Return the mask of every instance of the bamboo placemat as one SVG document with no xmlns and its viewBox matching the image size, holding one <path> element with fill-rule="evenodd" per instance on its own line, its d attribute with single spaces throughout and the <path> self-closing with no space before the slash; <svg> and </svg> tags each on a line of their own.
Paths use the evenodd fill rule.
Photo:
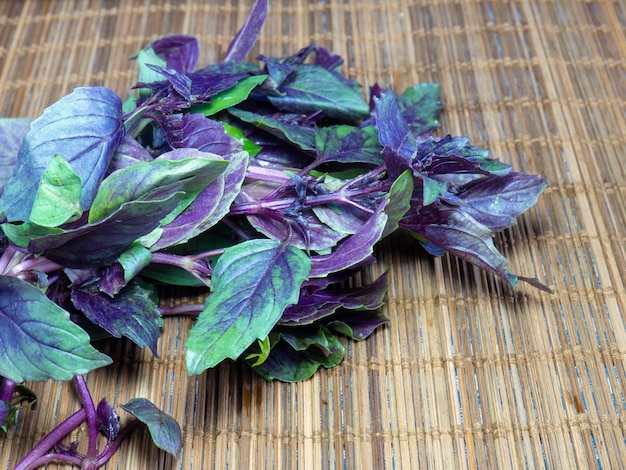
<svg viewBox="0 0 626 470">
<path fill-rule="evenodd" d="M 152 448 L 146 431 L 130 438 L 106 468 L 131 469 L 271 468 L 276 469 L 554 468 L 624 468 L 626 457 L 626 294 L 623 286 L 626 275 L 626 5 L 624 1 L 352 0 L 273 0 L 267 24 L 253 54 L 286 55 L 314 40 L 346 58 L 345 71 L 366 86 L 378 82 L 401 90 L 420 81 L 440 82 L 445 107 L 442 132 L 467 135 L 516 169 L 545 175 L 551 184 L 536 206 L 496 239 L 510 261 L 512 272 L 544 279 L 555 292 L 551 295 L 524 286 L 514 291 L 475 268 L 448 256 L 433 260 L 407 238 L 393 235 L 378 250 L 379 262 L 363 276 L 370 279 L 388 269 L 392 278 L 385 312 L 391 322 L 365 342 L 344 341 L 348 352 L 342 365 L 299 384 L 267 383 L 245 368 L 227 363 L 200 376 L 186 377 L 182 346 L 191 322 L 176 318 L 166 322 L 158 359 L 122 340 L 108 346 L 116 365 L 87 376 L 94 395 L 121 404 L 136 396 L 145 396 L 173 415 L 184 428 L 184 450 L 178 461 Z M 135 64 L 126 60 L 149 42 L 168 33 L 197 35 L 202 45 L 202 63 L 218 62 L 253 1 L 96 0 L 56 1 L 2 0 L 0 4 L 0 116 L 34 116 L 78 85 L 106 85 L 124 97 L 136 78 Z M 21 413 L 18 427 L 0 439 L 0 468 L 8 468 L 58 422 L 79 406 L 70 383 L 31 384 L 40 397 L 40 408 Z M 188 292 L 172 292 L 165 305 L 193 301 Z"/>
</svg>

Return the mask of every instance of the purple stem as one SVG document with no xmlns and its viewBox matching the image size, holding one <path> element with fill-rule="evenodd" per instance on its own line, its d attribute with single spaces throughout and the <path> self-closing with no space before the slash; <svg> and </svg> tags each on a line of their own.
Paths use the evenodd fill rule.
<svg viewBox="0 0 626 470">
<path fill-rule="evenodd" d="M 54 460 L 66 462 L 73 465 L 81 466 L 82 469 L 86 468 L 82 466 L 83 462 L 83 458 L 80 456 L 73 456 L 62 454 L 48 453 L 37 459 L 31 462 L 28 467 L 25 467 L 24 470 L 30 470 L 35 469 L 45 464 Z"/>
<path fill-rule="evenodd" d="M 1 377 L 0 394 L 0 400 L 7 402 L 10 402 L 12 398 L 16 388 L 16 382 L 6 377 Z"/>
<path fill-rule="evenodd" d="M 89 439 L 88 443 L 87 458 L 91 459 L 97 457 L 97 444 L 98 430 L 96 420 L 96 408 L 83 376 L 77 375 L 73 379 L 76 388 L 85 410 L 88 427 L 88 435 Z"/>
<path fill-rule="evenodd" d="M 193 304 L 191 305 L 186 305 L 167 307 L 159 307 L 162 316 L 198 316 L 200 312 L 202 312 L 205 306 L 201 304 Z"/>
<path fill-rule="evenodd" d="M 178 267 L 190 273 L 190 274 L 199 273 L 209 277 L 212 273 L 212 270 L 207 266 L 199 262 L 197 256 L 186 256 L 157 252 L 153 254 L 151 262 L 157 264 L 164 264 Z"/>
<path fill-rule="evenodd" d="M 97 468 L 105 464 L 109 460 L 119 447 L 122 441 L 140 422 L 138 419 L 134 419 L 127 424 L 119 433 L 115 440 L 109 445 L 108 444 L 100 456 L 99 455 L 96 461 Z"/>
<path fill-rule="evenodd" d="M 68 434 L 86 420 L 87 416 L 85 408 L 81 408 L 57 426 L 40 441 L 17 465 L 13 470 L 29 470 L 36 467 L 32 466 L 40 460 L 54 445 L 58 443 Z"/>
</svg>

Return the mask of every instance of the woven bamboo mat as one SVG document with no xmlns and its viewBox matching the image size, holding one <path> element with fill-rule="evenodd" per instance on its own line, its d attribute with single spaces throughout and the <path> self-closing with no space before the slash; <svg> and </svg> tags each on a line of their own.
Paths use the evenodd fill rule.
<svg viewBox="0 0 626 470">
<path fill-rule="evenodd" d="M 191 322 L 178 318 L 166 322 L 158 359 L 122 340 L 107 347 L 116 365 L 87 376 L 93 393 L 121 405 L 134 396 L 145 396 L 173 415 L 184 428 L 184 450 L 179 461 L 153 449 L 145 431 L 132 436 L 108 465 L 109 469 L 258 469 L 391 469 L 624 468 L 626 457 L 626 159 L 626 5 L 625 1 L 351 0 L 273 0 L 268 21 L 253 56 L 289 54 L 312 41 L 330 48 L 346 59 L 345 71 L 366 86 L 378 81 L 401 90 L 420 81 L 440 82 L 445 107 L 442 132 L 467 135 L 516 169 L 545 175 L 551 184 L 534 208 L 497 237 L 497 243 L 509 259 L 512 272 L 545 280 L 555 294 L 547 294 L 526 286 L 514 291 L 475 268 L 450 257 L 432 259 L 403 236 L 392 236 L 378 250 L 379 262 L 363 276 L 372 278 L 388 269 L 392 280 L 385 312 L 391 322 L 365 342 L 345 341 L 348 356 L 342 365 L 300 384 L 266 383 L 242 367 L 227 363 L 201 376 L 186 377 L 182 346 Z M 218 62 L 253 1 L 95 0 L 57 1 L 1 0 L 0 5 L 0 116 L 33 116 L 78 85 L 106 85 L 124 97 L 136 78 L 134 64 L 126 59 L 149 42 L 165 34 L 182 33 L 198 36 L 202 44 L 202 63 Z M 39 409 L 21 413 L 18 427 L 0 439 L 0 468 L 10 468 L 43 434 L 79 406 L 70 383 L 31 384 L 41 399 Z M 165 304 L 190 302 L 190 293 L 181 291 L 164 298 Z"/>
</svg>

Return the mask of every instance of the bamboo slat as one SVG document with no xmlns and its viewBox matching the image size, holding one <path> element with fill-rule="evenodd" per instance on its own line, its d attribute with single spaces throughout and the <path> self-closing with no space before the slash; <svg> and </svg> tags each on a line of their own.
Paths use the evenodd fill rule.
<svg viewBox="0 0 626 470">
<path fill-rule="evenodd" d="M 123 340 L 103 346 L 116 364 L 87 376 L 93 394 L 121 405 L 136 395 L 149 398 L 178 420 L 184 431 L 183 453 L 178 461 L 152 447 L 146 430 L 131 437 L 107 465 L 109 469 L 205 469 L 209 468 L 326 469 L 451 469 L 549 469 L 624 468 L 626 460 L 626 159 L 626 3 L 606 0 L 324 0 L 274 0 L 263 32 L 251 56 L 288 54 L 314 41 L 345 57 L 344 72 L 367 87 L 377 82 L 401 90 L 423 80 L 440 83 L 445 108 L 441 133 L 467 135 L 518 170 L 543 174 L 551 183 L 536 205 L 513 227 L 497 235 L 496 243 L 510 261 L 512 272 L 545 280 L 555 293 L 549 295 L 524 285 L 514 291 L 477 268 L 447 256 L 433 260 L 406 237 L 394 234 L 377 249 L 378 262 L 363 275 L 369 280 L 388 270 L 391 282 L 385 311 L 390 323 L 364 342 L 343 341 L 347 352 L 344 364 L 298 384 L 268 383 L 238 364 L 225 363 L 199 376 L 186 377 L 182 345 L 192 322 L 187 319 L 167 319 L 159 346 L 159 359 Z M 105 85 L 124 97 L 136 79 L 135 64 L 127 59 L 151 41 L 169 33 L 198 36 L 202 47 L 201 64 L 219 61 L 250 8 L 252 0 L 225 2 L 194 0 L 4 0 L 0 2 L 0 117 L 38 116 L 45 107 L 80 85 Z M 29 383 L 39 396 L 39 408 L 21 413 L 18 426 L 0 438 L 0 468 L 10 468 L 49 430 L 80 405 L 70 383 Z M 188 291 L 172 291 L 163 300 L 164 306 L 198 301 Z M 69 438 L 86 440 L 84 428 Z"/>
</svg>

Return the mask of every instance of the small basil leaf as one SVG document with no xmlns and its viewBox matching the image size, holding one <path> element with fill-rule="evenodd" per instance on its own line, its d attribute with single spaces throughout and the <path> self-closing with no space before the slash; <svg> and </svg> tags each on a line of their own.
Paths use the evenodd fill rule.
<svg viewBox="0 0 626 470">
<path fill-rule="evenodd" d="M 177 458 L 179 456 L 182 444 L 182 432 L 178 424 L 174 418 L 158 409 L 155 405 L 145 398 L 136 398 L 121 406 L 124 410 L 130 413 L 147 426 L 152 439 L 156 446 Z"/>
<path fill-rule="evenodd" d="M 55 155 L 48 165 L 41 179 L 33 204 L 30 216 L 30 221 L 44 227 L 56 227 L 76 218 L 82 214 L 80 203 L 82 188 L 81 180 L 74 172 L 68 162 L 60 155 Z"/>
<path fill-rule="evenodd" d="M 112 298 L 94 289 L 73 289 L 71 295 L 72 303 L 93 323 L 104 329 L 112 335 L 118 338 L 123 335 L 127 337 L 140 347 L 148 346 L 156 357 L 157 355 L 157 342 L 160 335 L 160 328 L 162 321 L 158 307 L 151 298 L 151 293 L 142 287 L 136 282 L 132 282 Z"/>
<path fill-rule="evenodd" d="M 119 433 L 120 429 L 120 424 L 119 417 L 115 411 L 114 407 L 103 398 L 98 404 L 96 410 L 96 424 L 100 432 L 107 438 L 108 442 L 114 441 Z"/>
</svg>

